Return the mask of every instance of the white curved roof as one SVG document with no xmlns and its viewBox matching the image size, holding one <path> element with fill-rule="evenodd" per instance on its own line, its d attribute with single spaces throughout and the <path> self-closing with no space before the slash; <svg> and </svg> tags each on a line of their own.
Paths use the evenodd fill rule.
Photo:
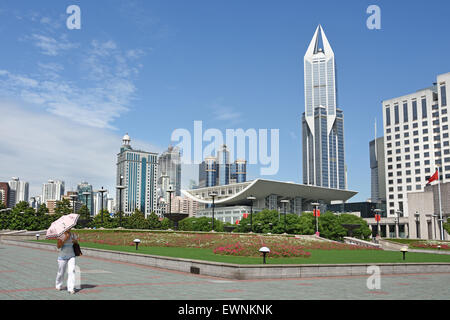
<svg viewBox="0 0 450 320">
<path fill-rule="evenodd" d="M 284 182 L 262 179 L 258 179 L 253 181 L 245 183 L 211 187 L 189 190 L 182 190 L 183 194 L 191 199 L 204 204 L 212 204 L 212 200 L 208 195 L 210 191 L 226 190 L 226 195 L 221 197 L 221 192 L 218 192 L 219 196 L 214 202 L 217 205 L 221 204 L 228 205 L 235 205 L 247 202 L 247 196 L 253 196 L 259 199 L 264 198 L 272 194 L 275 194 L 287 198 L 292 198 L 299 197 L 305 200 L 318 201 L 322 201 L 326 203 L 331 203 L 331 201 L 347 201 L 358 193 L 354 191 L 325 188 L 314 186 L 299 184 L 291 182 Z M 232 189 L 233 193 L 229 195 L 227 191 Z M 236 188 L 240 191 L 235 192 Z M 206 196 L 202 197 L 203 193 Z"/>
</svg>

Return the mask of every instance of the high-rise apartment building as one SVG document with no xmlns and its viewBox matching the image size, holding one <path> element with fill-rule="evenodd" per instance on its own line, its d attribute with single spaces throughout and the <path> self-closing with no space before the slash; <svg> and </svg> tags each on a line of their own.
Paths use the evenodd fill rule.
<svg viewBox="0 0 450 320">
<path fill-rule="evenodd" d="M 302 118 L 303 152 L 303 180 L 305 184 L 337 189 L 347 189 L 344 147 L 344 118 L 342 110 L 337 108 L 337 92 L 335 58 L 333 51 L 320 24 L 316 30 L 311 42 L 304 57 L 304 75 L 305 109 Z M 321 48 L 320 39 L 322 43 Z"/>
<path fill-rule="evenodd" d="M 28 182 L 20 181 L 19 178 L 13 177 L 8 183 L 10 189 L 9 196 L 9 203 L 11 207 L 13 207 L 18 203 L 24 201 L 28 202 L 29 198 L 29 184 Z"/>
<path fill-rule="evenodd" d="M 158 154 L 139 150 L 134 150 L 130 144 L 131 140 L 127 133 L 123 138 L 123 143 L 120 152 L 117 156 L 117 175 L 116 182 L 117 186 L 124 186 L 126 189 L 117 189 L 116 197 L 117 201 L 117 211 L 122 205 L 123 214 L 130 215 L 134 213 L 135 209 L 139 209 L 146 216 L 157 211 L 157 186 L 158 164 Z"/>
<path fill-rule="evenodd" d="M 54 201 L 59 201 L 61 200 L 63 195 L 64 195 L 65 187 L 64 181 L 59 181 L 49 180 L 48 182 L 43 184 L 42 191 L 42 203 L 47 205 L 47 201 L 51 200 Z"/>
<path fill-rule="evenodd" d="M 389 216 L 393 216 L 399 211 L 408 216 L 415 213 L 409 212 L 408 208 L 407 193 L 412 192 L 422 191 L 428 180 L 439 167 L 441 183 L 450 182 L 450 146 L 448 112 L 448 101 L 450 82 L 450 72 L 438 76 L 435 84 L 431 87 L 403 96 L 387 100 L 382 102 L 384 125 L 384 139 L 386 170 L 387 211 Z"/>
</svg>

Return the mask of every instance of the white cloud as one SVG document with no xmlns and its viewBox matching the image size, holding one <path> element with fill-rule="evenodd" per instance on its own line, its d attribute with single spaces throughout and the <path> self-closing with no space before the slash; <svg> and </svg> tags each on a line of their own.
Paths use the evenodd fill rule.
<svg viewBox="0 0 450 320">
<path fill-rule="evenodd" d="M 40 194 L 43 183 L 50 179 L 56 179 L 65 180 L 67 191 L 83 180 L 87 181 L 97 188 L 104 186 L 115 196 L 116 157 L 121 145 L 122 134 L 118 134 L 110 130 L 95 128 L 81 125 L 54 115 L 40 112 L 24 107 L 17 102 L 5 101 L 0 101 L 0 126 L 2 133 L 0 137 L 0 181 L 7 181 L 14 176 L 18 176 L 21 180 L 30 182 L 30 195 L 35 196 Z M 159 153 L 162 149 L 143 141 L 132 141 L 132 145 L 138 149 Z"/>
<path fill-rule="evenodd" d="M 218 101 L 214 102 L 212 105 L 213 112 L 214 116 L 214 120 L 222 121 L 227 122 L 231 124 L 235 124 L 241 122 L 242 118 L 242 113 L 235 111 L 233 107 L 224 105 L 222 102 L 223 99 L 218 99 Z"/>
<path fill-rule="evenodd" d="M 68 41 L 66 36 L 62 35 L 59 40 L 52 37 L 39 34 L 32 34 L 30 38 L 34 43 L 34 45 L 41 49 L 41 53 L 45 55 L 52 56 L 57 56 L 63 51 L 71 50 L 79 47 L 79 44 L 75 43 L 72 43 Z"/>
<path fill-rule="evenodd" d="M 47 63 L 38 63 L 38 74 L 26 75 L 13 73 L 7 70 L 0 70 L 0 95 L 22 99 L 26 102 L 31 103 L 44 108 L 51 113 L 70 119 L 75 122 L 99 128 L 114 128 L 112 123 L 121 115 L 129 110 L 131 101 L 135 99 L 136 88 L 133 82 L 133 77 L 139 73 L 140 67 L 134 65 L 118 47 L 114 41 L 100 41 L 94 40 L 89 47 L 78 55 L 73 55 L 71 59 L 78 60 L 81 67 L 82 78 L 77 81 L 64 77 L 65 67 L 60 63 L 55 62 Z M 53 42 L 49 40 L 50 46 L 44 46 L 49 53 L 56 52 L 61 49 L 53 48 Z M 42 39 L 47 37 L 41 35 Z"/>
</svg>

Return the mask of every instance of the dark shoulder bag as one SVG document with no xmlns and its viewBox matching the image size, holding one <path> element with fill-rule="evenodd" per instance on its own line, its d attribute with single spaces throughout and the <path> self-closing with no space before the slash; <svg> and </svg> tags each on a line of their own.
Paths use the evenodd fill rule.
<svg viewBox="0 0 450 320">
<path fill-rule="evenodd" d="M 76 257 L 77 256 L 81 256 L 82 254 L 80 247 L 81 246 L 77 243 L 74 243 L 73 246 L 74 252 Z"/>
</svg>

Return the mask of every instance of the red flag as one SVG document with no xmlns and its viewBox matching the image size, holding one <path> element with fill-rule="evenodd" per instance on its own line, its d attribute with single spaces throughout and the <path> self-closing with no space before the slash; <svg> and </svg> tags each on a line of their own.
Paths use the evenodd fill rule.
<svg viewBox="0 0 450 320">
<path fill-rule="evenodd" d="M 434 181 L 438 180 L 439 178 L 439 170 L 437 169 L 435 173 L 432 177 L 429 178 L 427 185 Z"/>
<path fill-rule="evenodd" d="M 320 210 L 318 209 L 314 209 L 313 212 L 314 217 L 320 217 Z"/>
</svg>

